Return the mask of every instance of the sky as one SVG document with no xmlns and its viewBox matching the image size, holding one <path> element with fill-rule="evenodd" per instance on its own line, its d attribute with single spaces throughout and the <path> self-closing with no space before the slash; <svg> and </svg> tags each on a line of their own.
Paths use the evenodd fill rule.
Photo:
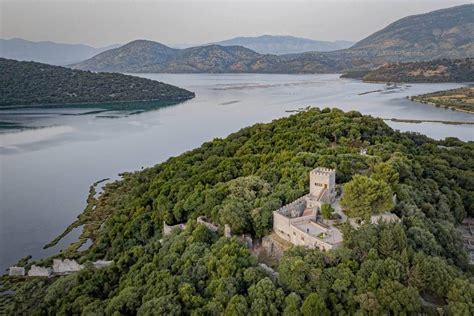
<svg viewBox="0 0 474 316">
<path fill-rule="evenodd" d="M 342 40 L 357 41 L 403 17 L 472 2 L 469 0 L 311 0 L 212 0 L 78 0 L 0 0 L 0 37 L 5 39 L 17 37 L 35 41 L 42 41 L 46 40 L 67 43 L 81 43 L 97 47 L 120 43 L 124 43 L 137 39 L 149 39 L 170 45 L 177 44 L 201 44 L 223 40 L 238 36 L 256 36 L 265 34 L 280 35 L 290 35 L 320 40 Z"/>
</svg>

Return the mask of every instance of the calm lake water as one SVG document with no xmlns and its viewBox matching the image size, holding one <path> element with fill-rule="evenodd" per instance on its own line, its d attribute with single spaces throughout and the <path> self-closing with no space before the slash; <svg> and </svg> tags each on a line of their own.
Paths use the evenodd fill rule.
<svg viewBox="0 0 474 316">
<path fill-rule="evenodd" d="M 0 111 L 0 126 L 11 127 L 0 131 L 0 271 L 15 263 L 20 258 L 30 254 L 37 258 L 54 253 L 75 239 L 80 232 L 76 230 L 55 248 L 44 251 L 41 247 L 63 231 L 84 208 L 89 186 L 95 181 L 105 178 L 117 179 L 120 172 L 136 170 L 156 164 L 217 137 L 223 137 L 243 127 L 258 122 L 268 122 L 273 119 L 289 115 L 286 111 L 310 105 L 338 107 L 344 110 L 355 110 L 378 117 L 433 120 L 474 121 L 474 115 L 441 109 L 408 101 L 405 96 L 459 87 L 459 84 L 415 84 L 387 90 L 384 84 L 369 84 L 347 79 L 339 79 L 337 75 L 290 75 L 218 74 L 177 75 L 165 74 L 146 74 L 141 76 L 173 84 L 196 92 L 196 98 L 176 105 L 167 106 L 137 114 L 136 110 L 119 110 L 100 112 L 101 106 L 85 109 L 78 108 L 5 110 Z M 436 123 L 411 124 L 387 122 L 392 128 L 420 132 L 437 139 L 452 136 L 465 140 L 474 140 L 474 129 L 472 125 L 448 125 Z M 19 126 L 36 128 L 17 131 Z M 358 95 L 375 89 L 382 91 Z"/>
</svg>

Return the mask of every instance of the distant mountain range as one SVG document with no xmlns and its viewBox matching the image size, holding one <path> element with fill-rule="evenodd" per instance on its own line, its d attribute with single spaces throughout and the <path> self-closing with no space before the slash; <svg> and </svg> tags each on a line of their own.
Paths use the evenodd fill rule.
<svg viewBox="0 0 474 316">
<path fill-rule="evenodd" d="M 259 73 L 328 73 L 341 72 L 348 69 L 371 68 L 388 62 L 429 60 L 440 58 L 463 58 L 474 57 L 474 3 L 403 18 L 360 41 L 350 48 L 328 52 L 310 52 L 297 54 L 275 55 L 264 55 L 241 46 L 208 45 L 183 49 L 174 49 L 159 43 L 143 40 L 137 40 L 120 47 L 103 52 L 83 62 L 71 66 L 75 68 L 97 71 L 135 72 L 200 73 L 221 73 L 225 72 L 236 73 L 248 72 Z"/>
<path fill-rule="evenodd" d="M 343 41 L 320 41 L 304 38 L 290 36 L 270 35 L 263 35 L 256 37 L 238 37 L 218 42 L 212 43 L 212 44 L 224 46 L 242 46 L 261 54 L 268 54 L 279 55 L 299 53 L 314 51 L 333 51 L 348 48 L 352 46 L 355 42 Z"/>
<path fill-rule="evenodd" d="M 99 48 L 95 48 L 87 45 L 79 44 L 68 44 L 51 42 L 49 41 L 35 42 L 17 38 L 11 39 L 0 39 L 0 57 L 24 61 L 33 61 L 57 65 L 65 65 L 86 60 L 102 52 L 110 49 L 119 47 L 119 44 Z"/>
</svg>

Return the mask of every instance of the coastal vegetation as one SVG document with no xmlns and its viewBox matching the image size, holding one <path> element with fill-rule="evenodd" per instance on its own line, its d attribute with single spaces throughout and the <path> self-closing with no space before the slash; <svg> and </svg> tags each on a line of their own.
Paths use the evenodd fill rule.
<svg viewBox="0 0 474 316">
<path fill-rule="evenodd" d="M 449 59 L 441 59 L 430 61 L 386 64 L 374 70 L 369 71 L 365 73 L 362 71 L 358 73 L 365 82 L 396 82 L 419 83 L 460 82 L 469 82 L 473 80 L 474 76 L 474 59 L 471 58 L 453 60 Z M 348 72 L 345 76 L 350 78 L 351 74 L 357 75 L 357 72 Z"/>
<path fill-rule="evenodd" d="M 2 295 L 6 314 L 159 315 L 220 315 L 275 315 L 350 314 L 400 314 L 421 313 L 434 315 L 442 311 L 452 315 L 473 315 L 474 285 L 468 280 L 472 275 L 457 226 L 467 215 L 474 216 L 474 145 L 451 137 L 439 142 L 415 133 L 401 133 L 390 128 L 382 120 L 354 112 L 314 108 L 285 118 L 245 128 L 223 139 L 214 139 L 193 150 L 141 171 L 122 174 L 122 180 L 106 184 L 97 200 L 89 199 L 94 207 L 86 208 L 87 216 L 80 217 L 81 224 L 94 223 L 95 234 L 89 235 L 93 242 L 90 248 L 76 255 L 76 259 L 83 264 L 100 259 L 113 260 L 115 264 L 100 270 L 90 268 L 65 276 L 48 279 L 2 277 L 2 290 L 9 289 L 16 293 Z M 306 194 L 309 171 L 317 166 L 337 168 L 337 183 L 353 187 L 354 192 L 371 192 L 373 188 L 382 188 L 368 203 L 368 207 L 389 209 L 401 219 L 401 223 L 363 224 L 358 230 L 343 224 L 344 247 L 326 252 L 295 247 L 287 251 L 277 265 L 278 283 L 267 276 L 249 250 L 236 239 L 223 237 L 196 223 L 196 218 L 201 215 L 218 224 L 229 224 L 235 234 L 247 233 L 258 239 L 272 230 L 272 211 Z M 186 228 L 164 237 L 162 233 L 163 221 L 172 224 L 187 222 Z M 388 201 L 386 192 L 396 194 L 396 201 Z M 358 205 L 345 205 L 347 209 L 355 211 Z"/>
<path fill-rule="evenodd" d="M 470 113 L 474 115 L 474 86 L 471 86 L 455 89 L 431 93 L 415 96 L 410 97 L 410 100 L 433 105 L 437 107 L 443 107 L 447 109 L 451 109 Z"/>
<path fill-rule="evenodd" d="M 20 105 L 55 105 L 135 101 L 148 101 L 152 100 L 168 102 L 175 102 L 184 100 L 194 97 L 194 93 L 171 85 L 143 78 L 114 73 L 94 73 L 87 71 L 83 71 L 33 62 L 18 61 L 0 58 L 0 79 L 2 83 L 0 87 L 0 107 Z"/>
</svg>

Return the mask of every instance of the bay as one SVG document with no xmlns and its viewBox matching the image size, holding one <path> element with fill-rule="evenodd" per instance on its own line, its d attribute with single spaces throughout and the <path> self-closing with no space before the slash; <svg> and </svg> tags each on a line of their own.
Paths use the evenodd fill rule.
<svg viewBox="0 0 474 316">
<path fill-rule="evenodd" d="M 0 272 L 27 255 L 37 258 L 52 254 L 77 238 L 78 231 L 74 231 L 54 249 L 42 250 L 43 246 L 64 230 L 84 208 L 89 186 L 95 181 L 106 178 L 118 179 L 119 172 L 139 170 L 180 154 L 216 137 L 223 137 L 243 127 L 259 122 L 267 122 L 280 117 L 291 115 L 290 111 L 308 106 L 337 107 L 345 111 L 356 110 L 376 117 L 423 120 L 442 120 L 474 122 L 474 116 L 409 101 L 407 96 L 460 87 L 462 84 L 416 84 L 392 86 L 364 83 L 356 80 L 340 79 L 338 75 L 274 75 L 252 74 L 140 74 L 140 76 L 176 85 L 195 92 L 197 98 L 174 105 L 158 105 L 149 111 L 141 112 L 140 105 L 132 110 L 114 109 L 99 104 L 86 109 L 73 106 L 0 110 L 0 128 L 0 132 Z M 387 121 L 388 126 L 404 131 L 415 131 L 437 139 L 453 136 L 467 141 L 474 140 L 474 125 L 449 125 L 437 123 L 423 123 L 415 124 Z"/>
</svg>

